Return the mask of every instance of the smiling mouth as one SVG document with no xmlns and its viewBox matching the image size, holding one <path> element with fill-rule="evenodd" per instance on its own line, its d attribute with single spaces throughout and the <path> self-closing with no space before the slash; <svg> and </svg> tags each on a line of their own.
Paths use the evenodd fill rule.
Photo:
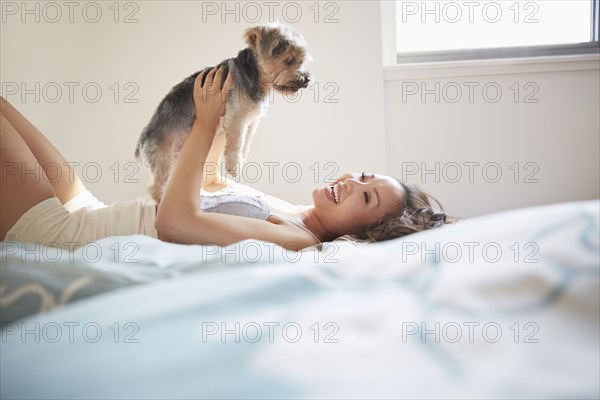
<svg viewBox="0 0 600 400">
<path fill-rule="evenodd" d="M 338 186 L 330 186 L 327 188 L 330 194 L 330 198 L 337 204 L 339 204 L 339 199 L 340 199 L 338 191 Z"/>
</svg>

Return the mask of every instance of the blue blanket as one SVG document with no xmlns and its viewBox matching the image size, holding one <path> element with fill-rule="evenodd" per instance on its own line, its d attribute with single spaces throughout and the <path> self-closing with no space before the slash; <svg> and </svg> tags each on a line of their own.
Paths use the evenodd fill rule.
<svg viewBox="0 0 600 400">
<path fill-rule="evenodd" d="M 373 245 L 327 244 L 323 251 L 309 250 L 296 253 L 268 243 L 249 240 L 225 248 L 168 244 L 143 236 L 105 238 L 83 252 L 36 254 L 45 251 L 16 243 L 2 243 L 1 294 L 2 335 L 0 359 L 0 393 L 3 398 L 432 398 L 599 398 L 599 314 L 600 310 L 599 201 L 588 201 L 516 210 L 468 220 L 458 224 Z"/>
</svg>

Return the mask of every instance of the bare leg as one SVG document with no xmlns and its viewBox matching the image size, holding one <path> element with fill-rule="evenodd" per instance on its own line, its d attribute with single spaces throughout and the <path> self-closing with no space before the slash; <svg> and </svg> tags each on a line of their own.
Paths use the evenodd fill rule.
<svg viewBox="0 0 600 400">
<path fill-rule="evenodd" d="M 0 181 L 2 190 L 0 192 L 0 240 L 4 240 L 7 233 L 21 216 L 32 207 L 44 200 L 55 196 L 51 186 L 48 182 L 39 166 L 38 162 L 23 139 L 15 129 L 4 116 L 0 114 L 0 162 L 1 176 Z"/>
<path fill-rule="evenodd" d="M 53 191 L 61 203 L 64 204 L 78 194 L 85 191 L 85 187 L 70 165 L 56 148 L 42 133 L 11 105 L 4 98 L 0 97 L 0 112 L 7 120 L 14 129 L 21 137 L 49 179 L 45 182 L 50 184 Z"/>
</svg>

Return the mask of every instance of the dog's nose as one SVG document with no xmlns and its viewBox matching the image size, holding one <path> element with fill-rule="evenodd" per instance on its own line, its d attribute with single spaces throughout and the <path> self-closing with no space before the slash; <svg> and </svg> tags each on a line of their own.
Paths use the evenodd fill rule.
<svg viewBox="0 0 600 400">
<path fill-rule="evenodd" d="M 306 88 L 307 87 L 309 82 L 310 82 L 310 74 L 306 72 L 303 72 L 302 75 L 302 82 L 303 80 L 302 88 Z"/>
</svg>

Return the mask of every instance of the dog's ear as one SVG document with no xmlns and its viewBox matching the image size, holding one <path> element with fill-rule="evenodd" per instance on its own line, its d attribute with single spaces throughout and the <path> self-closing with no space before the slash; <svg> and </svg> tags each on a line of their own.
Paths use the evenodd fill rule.
<svg viewBox="0 0 600 400">
<path fill-rule="evenodd" d="M 256 49 L 257 49 L 259 43 L 259 39 L 261 35 L 261 27 L 254 27 L 246 30 L 244 36 L 246 42 L 251 48 Z"/>
</svg>

